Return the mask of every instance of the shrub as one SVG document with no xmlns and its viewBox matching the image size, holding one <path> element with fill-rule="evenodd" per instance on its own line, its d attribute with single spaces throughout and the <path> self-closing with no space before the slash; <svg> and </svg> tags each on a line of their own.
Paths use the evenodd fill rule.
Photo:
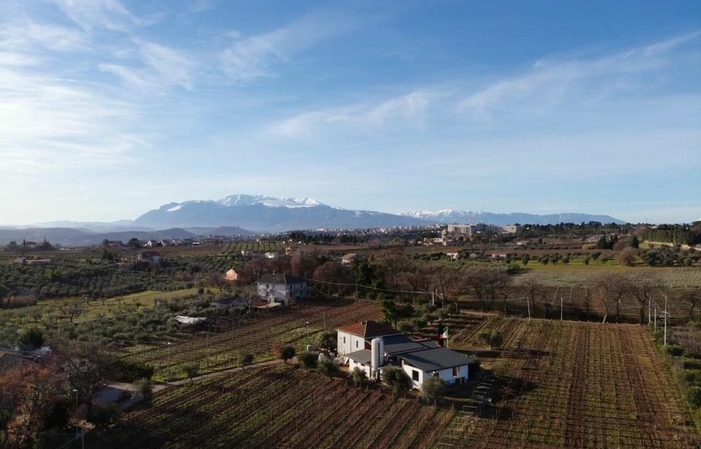
<svg viewBox="0 0 701 449">
<path fill-rule="evenodd" d="M 113 403 L 103 405 L 99 404 L 95 404 L 90 408 L 90 412 L 87 418 L 88 421 L 94 424 L 97 429 L 104 429 L 109 427 L 117 422 L 121 414 L 121 411 L 118 405 Z"/>
<path fill-rule="evenodd" d="M 193 383 L 193 378 L 197 376 L 199 372 L 200 367 L 199 363 L 188 363 L 182 367 L 183 372 L 185 373 L 190 380 L 191 384 Z"/>
<path fill-rule="evenodd" d="M 44 341 L 44 337 L 42 332 L 38 329 L 34 328 L 30 328 L 22 333 L 18 340 L 19 346 L 25 349 L 31 350 L 39 348 L 43 345 Z"/>
<path fill-rule="evenodd" d="M 684 360 L 682 366 L 684 370 L 701 370 L 701 361 L 697 360 Z"/>
<path fill-rule="evenodd" d="M 137 396 L 147 402 L 151 401 L 153 394 L 153 390 L 151 381 L 147 378 L 142 378 L 135 382 L 135 385 L 137 389 Z"/>
<path fill-rule="evenodd" d="M 288 360 L 292 359 L 295 356 L 296 352 L 295 348 L 292 346 L 286 346 L 281 349 L 280 354 L 280 358 L 287 364 Z"/>
<path fill-rule="evenodd" d="M 367 381 L 367 375 L 365 371 L 360 369 L 359 367 L 355 367 L 352 372 L 351 375 L 354 384 L 358 387 L 360 386 Z"/>
<path fill-rule="evenodd" d="M 411 323 L 413 322 L 407 320 L 403 320 L 398 323 L 398 329 L 403 332 L 405 333 L 409 333 L 413 331 L 415 327 L 414 323 Z"/>
<path fill-rule="evenodd" d="M 395 395 L 408 390 L 412 387 L 412 381 L 408 374 L 401 368 L 393 366 L 386 366 L 382 368 L 382 379 L 387 385 L 391 387 Z"/>
<path fill-rule="evenodd" d="M 245 369 L 245 366 L 249 365 L 253 363 L 255 359 L 255 356 L 250 351 L 244 350 L 239 352 L 238 358 L 239 364 L 242 369 Z"/>
<path fill-rule="evenodd" d="M 421 391 L 422 397 L 428 401 L 426 402 L 432 402 L 432 401 L 441 399 L 444 395 L 446 390 L 446 383 L 440 377 L 436 376 L 432 376 L 424 380 Z"/>
<path fill-rule="evenodd" d="M 307 370 L 311 370 L 316 368 L 318 361 L 317 355 L 311 352 L 305 351 L 297 354 L 297 359 L 302 367 Z"/>
<path fill-rule="evenodd" d="M 330 378 L 332 380 L 334 376 L 338 374 L 339 370 L 338 366 L 331 359 L 325 359 L 318 363 L 317 370 L 322 374 Z"/>
<path fill-rule="evenodd" d="M 686 394 L 688 402 L 694 407 L 697 408 L 701 407 L 701 387 L 693 386 L 688 389 Z"/>
<path fill-rule="evenodd" d="M 682 356 L 684 352 L 683 348 L 679 346 L 675 345 L 670 345 L 666 347 L 666 349 L 667 353 L 673 356 Z"/>
<path fill-rule="evenodd" d="M 142 378 L 151 379 L 154 373 L 154 369 L 152 366 L 142 363 L 129 361 L 122 358 L 114 358 L 109 361 L 106 371 L 108 379 L 113 381 L 122 382 L 134 382 Z"/>
</svg>

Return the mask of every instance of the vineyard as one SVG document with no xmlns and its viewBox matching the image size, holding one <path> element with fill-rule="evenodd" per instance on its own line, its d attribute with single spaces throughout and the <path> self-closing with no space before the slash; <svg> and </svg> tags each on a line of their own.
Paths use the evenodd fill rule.
<svg viewBox="0 0 701 449">
<path fill-rule="evenodd" d="M 378 320 L 381 316 L 377 302 L 359 300 L 355 301 L 316 301 L 310 300 L 293 306 L 253 312 L 250 314 L 222 319 L 201 331 L 176 341 L 155 346 L 139 346 L 128 348 L 123 356 L 132 361 L 147 363 L 155 367 L 158 376 L 171 378 L 175 376 L 185 377 L 177 370 L 185 363 L 200 363 L 200 373 L 237 366 L 236 354 L 241 350 L 253 352 L 259 360 L 271 357 L 273 345 L 277 343 L 296 346 L 299 351 L 315 340 L 324 330 L 333 331 L 338 327 L 363 320 Z"/>
<path fill-rule="evenodd" d="M 111 448 L 123 447 L 156 448 L 160 447 L 179 448 L 235 447 L 240 448 L 330 448 L 341 447 L 364 448 L 429 448 L 454 415 L 453 409 L 423 405 L 411 396 L 396 398 L 371 389 L 358 389 L 341 380 L 330 381 L 315 373 L 306 372 L 292 366 L 280 366 L 246 370 L 164 390 L 154 394 L 152 407 L 128 413 L 116 427 L 102 434 L 91 433 L 85 443 L 90 447 Z"/>
<path fill-rule="evenodd" d="M 470 408 L 458 413 L 435 447 L 504 448 L 520 447 L 525 448 L 687 448 L 698 447 L 701 441 L 671 375 L 666 369 L 647 329 L 639 326 L 513 319 L 484 315 L 466 315 L 455 319 L 452 324 L 454 346 L 480 347 L 477 335 L 484 329 L 499 330 L 504 338 L 503 350 L 483 359 L 483 366 L 490 368 L 504 383 L 499 400 L 486 410 L 475 413 Z"/>
<path fill-rule="evenodd" d="M 268 252 L 282 253 L 285 249 L 283 242 L 275 241 L 268 241 L 263 240 L 259 241 L 253 241 L 230 243 L 221 254 L 228 255 L 236 255 L 234 256 L 242 255 L 242 252 L 249 252 L 253 254 L 262 254 Z"/>
<path fill-rule="evenodd" d="M 514 285 L 506 295 L 493 301 L 481 301 L 469 296 L 463 296 L 460 300 L 462 307 L 473 310 L 484 309 L 503 312 L 506 314 L 527 317 L 529 307 L 532 317 L 560 319 L 561 310 L 564 318 L 586 321 L 601 321 L 605 315 L 608 322 L 622 322 L 637 323 L 640 315 L 640 303 L 629 295 L 624 295 L 617 299 L 607 298 L 605 306 L 586 285 L 586 278 L 571 273 L 573 277 L 549 277 L 538 274 L 537 281 L 542 281 L 543 285 L 536 299 L 529 298 L 528 288 L 525 284 L 530 274 L 516 278 Z M 677 323 L 699 318 L 701 311 L 680 294 L 683 288 L 701 285 L 701 271 L 697 270 L 676 269 L 663 272 L 664 287 L 668 293 L 668 311 L 670 319 Z M 664 303 L 664 294 L 662 288 L 650 295 L 654 302 L 652 313 L 656 304 L 658 317 L 662 315 Z M 644 304 L 644 315 L 647 320 L 648 308 Z"/>
</svg>

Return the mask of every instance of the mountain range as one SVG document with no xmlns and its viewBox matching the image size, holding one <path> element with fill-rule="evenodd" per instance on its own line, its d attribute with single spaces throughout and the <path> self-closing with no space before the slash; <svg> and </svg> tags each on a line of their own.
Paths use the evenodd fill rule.
<svg viewBox="0 0 701 449">
<path fill-rule="evenodd" d="M 593 221 L 623 224 L 624 222 L 610 216 L 575 213 L 540 215 L 520 213 L 501 214 L 455 210 L 443 210 L 435 212 L 407 212 L 396 214 L 373 211 L 344 209 L 330 206 L 310 198 L 276 198 L 268 196 L 239 194 L 226 197 L 219 200 L 198 200 L 167 204 L 145 213 L 132 221 L 124 220 L 109 223 L 93 222 L 63 222 L 40 223 L 30 227 L 18 228 L 0 228 L 0 244 L 15 241 L 27 240 L 40 241 L 45 238 L 54 243 L 73 246 L 98 244 L 105 239 L 126 241 L 133 237 L 141 239 L 168 238 L 190 238 L 209 235 L 248 235 L 256 233 L 284 232 L 289 230 L 370 228 L 408 226 L 424 226 L 443 223 L 530 224 L 554 224 L 562 222 L 576 223 Z"/>
</svg>

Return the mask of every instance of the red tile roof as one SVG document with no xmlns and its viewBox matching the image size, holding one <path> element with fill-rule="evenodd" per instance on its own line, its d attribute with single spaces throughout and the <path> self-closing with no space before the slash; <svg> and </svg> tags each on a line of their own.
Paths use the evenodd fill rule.
<svg viewBox="0 0 701 449">
<path fill-rule="evenodd" d="M 389 325 L 380 323 L 373 321 L 365 321 L 339 328 L 338 330 L 358 336 L 365 338 L 373 338 L 378 336 L 393 335 L 401 333 Z"/>
</svg>

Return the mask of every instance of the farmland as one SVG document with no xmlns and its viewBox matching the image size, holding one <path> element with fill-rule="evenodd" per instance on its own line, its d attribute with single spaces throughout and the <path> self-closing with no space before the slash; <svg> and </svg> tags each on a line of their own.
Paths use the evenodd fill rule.
<svg viewBox="0 0 701 449">
<path fill-rule="evenodd" d="M 160 377 L 185 376 L 178 371 L 178 367 L 186 363 L 200 363 L 200 372 L 225 369 L 236 366 L 236 356 L 238 351 L 245 350 L 253 352 L 258 360 L 270 358 L 273 345 L 277 343 L 296 346 L 298 350 L 303 349 L 308 342 L 316 341 L 318 335 L 326 329 L 332 331 L 341 326 L 350 323 L 364 320 L 379 319 L 381 316 L 377 302 L 358 300 L 324 302 L 311 300 L 301 304 L 287 308 L 278 308 L 220 320 L 214 325 L 194 335 L 190 335 L 166 344 L 147 346 L 138 346 L 128 349 L 125 356 L 129 360 L 153 365 Z"/>
<path fill-rule="evenodd" d="M 280 366 L 248 370 L 164 390 L 155 394 L 151 407 L 126 414 L 119 425 L 103 434 L 91 434 L 85 442 L 91 447 L 109 448 L 120 447 L 158 448 L 166 444 L 170 448 L 215 447 L 266 448 L 331 448 L 338 447 L 369 448 L 428 448 L 455 414 L 451 408 L 422 405 L 413 397 L 394 397 L 372 389 L 356 388 L 339 379 L 330 381 L 315 373 L 309 373 L 292 366 Z"/>
<path fill-rule="evenodd" d="M 227 373 L 157 391 L 151 406 L 128 412 L 112 430 L 89 434 L 89 447 L 160 447 L 168 441 L 168 447 L 325 447 L 417 447 L 432 448 L 455 447 L 494 449 L 507 448 L 692 448 L 701 443 L 690 414 L 671 375 L 646 326 L 501 317 L 495 314 L 461 313 L 444 319 L 450 330 L 450 349 L 472 352 L 482 361 L 482 374 L 475 374 L 475 379 L 493 379 L 492 405 L 477 409 L 466 397 L 449 395 L 441 406 L 422 405 L 414 394 L 396 398 L 375 388 L 357 388 L 344 379 L 330 380 L 292 365 L 268 366 Z M 378 313 L 374 303 L 359 301 L 334 308 L 317 304 L 286 310 L 286 314 L 272 314 L 210 338 L 210 360 L 218 351 L 231 351 L 231 335 L 236 347 L 259 348 L 259 356 L 268 353 L 267 345 L 288 338 L 299 346 L 306 341 L 306 320 L 317 333 L 323 329 L 323 317 L 330 324 L 369 318 Z M 172 354 L 151 348 L 128 356 L 172 367 L 205 356 L 204 349 L 184 342 L 173 346 Z M 498 330 L 503 337 L 503 346 L 495 349 L 487 347 L 478 335 L 487 330 Z"/>
<path fill-rule="evenodd" d="M 454 338 L 453 348 L 480 348 L 478 333 L 484 329 L 499 330 L 504 338 L 503 349 L 477 351 L 483 358 L 483 366 L 491 370 L 504 385 L 495 395 L 496 403 L 488 410 L 476 415 L 460 411 L 441 439 L 441 443 L 459 442 L 458 447 L 483 448 L 537 447 L 566 448 L 692 448 L 701 442 L 690 415 L 672 378 L 645 327 L 638 326 L 537 320 L 507 319 L 486 315 L 468 315 L 453 320 Z"/>
</svg>

